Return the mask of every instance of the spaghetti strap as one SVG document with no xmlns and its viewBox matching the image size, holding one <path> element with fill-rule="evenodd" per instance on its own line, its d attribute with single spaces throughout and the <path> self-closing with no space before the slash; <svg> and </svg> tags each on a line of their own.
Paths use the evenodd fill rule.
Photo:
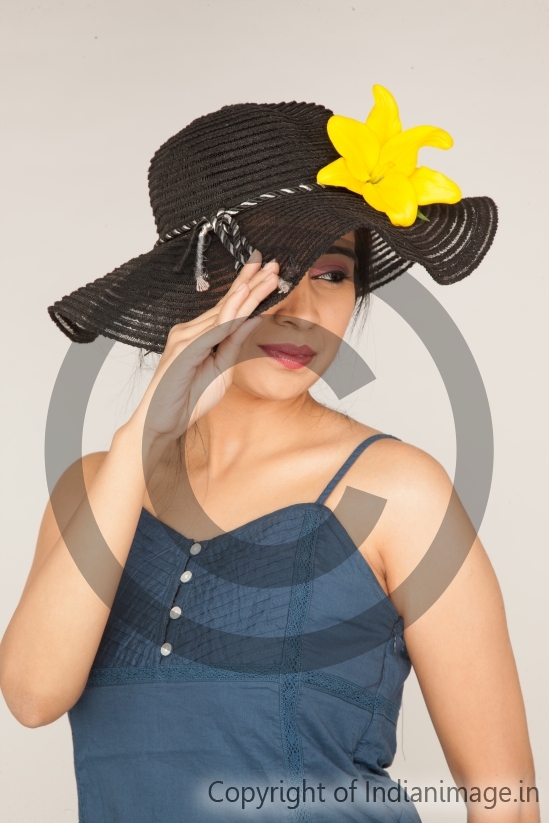
<svg viewBox="0 0 549 823">
<path fill-rule="evenodd" d="M 347 459 L 327 485 L 316 501 L 317 504 L 323 504 L 339 482 L 367 447 L 379 439 L 388 438 L 399 440 L 401 439 L 389 434 L 380 433 L 371 436 L 359 444 Z"/>
</svg>

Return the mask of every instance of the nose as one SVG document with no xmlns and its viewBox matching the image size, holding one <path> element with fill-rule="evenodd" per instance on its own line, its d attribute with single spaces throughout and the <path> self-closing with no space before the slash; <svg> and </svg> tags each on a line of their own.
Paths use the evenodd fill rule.
<svg viewBox="0 0 549 823">
<path fill-rule="evenodd" d="M 314 299 L 314 295 L 311 289 L 307 272 L 297 286 L 281 301 L 267 313 L 272 314 L 276 323 L 283 326 L 288 325 L 304 331 L 318 324 L 319 316 Z"/>
</svg>

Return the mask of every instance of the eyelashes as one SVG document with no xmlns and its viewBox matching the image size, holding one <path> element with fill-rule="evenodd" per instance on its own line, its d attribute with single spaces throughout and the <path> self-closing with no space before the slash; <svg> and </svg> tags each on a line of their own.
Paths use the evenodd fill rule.
<svg viewBox="0 0 549 823">
<path fill-rule="evenodd" d="M 335 283 L 340 283 L 346 281 L 353 280 L 352 276 L 348 273 L 339 269 L 336 270 L 326 271 L 319 274 L 311 277 L 312 280 L 322 280 L 326 282 Z"/>
</svg>

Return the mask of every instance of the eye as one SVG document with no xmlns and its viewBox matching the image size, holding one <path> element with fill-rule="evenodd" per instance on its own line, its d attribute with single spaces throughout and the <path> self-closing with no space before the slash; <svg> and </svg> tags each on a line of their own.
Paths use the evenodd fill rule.
<svg viewBox="0 0 549 823">
<path fill-rule="evenodd" d="M 333 283 L 339 283 L 353 279 L 350 274 L 340 269 L 335 270 L 322 272 L 321 274 L 315 275 L 310 279 L 317 280 L 322 280 Z"/>
</svg>

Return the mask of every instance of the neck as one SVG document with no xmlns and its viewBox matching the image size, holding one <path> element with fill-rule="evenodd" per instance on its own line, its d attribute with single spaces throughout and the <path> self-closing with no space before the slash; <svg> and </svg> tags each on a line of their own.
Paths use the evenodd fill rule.
<svg viewBox="0 0 549 823">
<path fill-rule="evenodd" d="M 287 400 L 273 400 L 256 397 L 244 391 L 233 384 L 226 393 L 221 402 L 191 429 L 187 437 L 187 455 L 197 450 L 202 454 L 201 461 L 205 458 L 212 473 L 221 472 L 237 459 L 252 453 L 256 455 L 282 451 L 296 443 L 302 443 L 308 439 L 326 411 L 325 407 L 316 402 L 307 392 Z"/>
</svg>

